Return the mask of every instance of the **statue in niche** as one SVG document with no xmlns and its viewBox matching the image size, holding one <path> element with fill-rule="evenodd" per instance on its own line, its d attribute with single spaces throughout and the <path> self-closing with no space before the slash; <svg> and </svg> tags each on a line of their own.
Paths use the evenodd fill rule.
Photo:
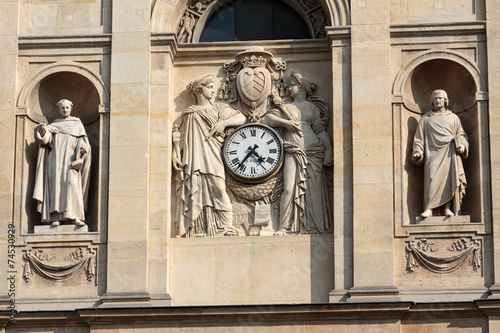
<svg viewBox="0 0 500 333">
<path fill-rule="evenodd" d="M 263 122 L 273 127 L 281 127 L 284 142 L 285 158 L 283 170 L 284 178 L 284 189 L 280 201 L 280 214 L 279 227 L 275 234 L 281 235 L 289 233 L 322 233 L 331 228 L 331 219 L 328 190 L 323 166 L 333 165 L 333 151 L 330 139 L 326 132 L 328 109 L 326 103 L 318 98 L 311 95 L 318 88 L 316 83 L 308 80 L 298 73 L 292 71 L 290 94 L 293 99 L 292 103 L 285 104 L 275 91 L 272 98 L 278 108 L 270 111 L 264 116 Z"/>
<path fill-rule="evenodd" d="M 85 226 L 85 213 L 87 208 L 90 177 L 91 155 L 91 147 L 83 125 L 79 118 L 70 116 L 73 105 L 71 101 L 63 99 L 56 104 L 61 117 L 57 119 L 48 125 L 43 122 L 36 129 L 35 135 L 40 145 L 37 162 L 36 175 L 33 197 L 37 202 L 37 209 L 41 214 L 41 221 L 45 224 L 50 224 L 55 227 L 64 222 L 69 222 L 78 226 Z"/>
<path fill-rule="evenodd" d="M 420 217 L 427 218 L 435 214 L 450 217 L 458 214 L 467 185 L 462 161 L 462 157 L 467 159 L 469 147 L 467 136 L 463 129 L 459 117 L 447 108 L 449 102 L 447 94 L 444 90 L 437 90 L 432 93 L 431 102 L 433 109 L 421 117 L 414 138 L 412 160 L 418 164 L 424 162 L 424 211 Z M 436 211 L 440 209 L 445 209 L 442 213 Z"/>
<path fill-rule="evenodd" d="M 184 111 L 174 123 L 173 144 L 173 166 L 176 171 L 176 188 L 177 204 L 176 225 L 178 237 L 229 236 L 237 236 L 238 232 L 232 225 L 232 205 L 226 189 L 224 165 L 221 156 L 221 148 L 224 138 L 224 129 L 229 126 L 238 126 L 244 124 L 245 116 L 227 104 L 223 103 L 212 103 L 214 91 L 214 78 L 211 74 L 190 83 L 187 87 L 196 99 L 197 103 Z"/>
</svg>

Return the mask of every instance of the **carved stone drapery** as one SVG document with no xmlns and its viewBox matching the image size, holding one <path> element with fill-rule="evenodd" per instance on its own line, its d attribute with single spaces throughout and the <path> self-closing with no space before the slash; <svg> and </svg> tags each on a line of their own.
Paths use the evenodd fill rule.
<svg viewBox="0 0 500 333">
<path fill-rule="evenodd" d="M 96 253 L 95 249 L 86 249 L 86 251 L 80 247 L 63 258 L 64 263 L 62 265 L 60 262 L 55 256 L 52 256 L 41 249 L 33 250 L 28 250 L 23 257 L 25 261 L 23 277 L 27 283 L 31 280 L 32 269 L 46 279 L 54 281 L 65 281 L 72 278 L 85 271 L 88 281 L 91 281 L 95 277 L 96 265 Z M 49 262 L 53 260 L 59 263 L 50 264 Z"/>
<path fill-rule="evenodd" d="M 438 250 L 434 243 L 426 239 L 422 239 L 417 241 L 411 241 L 406 244 L 407 271 L 413 273 L 415 269 L 421 266 L 434 273 L 444 274 L 453 272 L 460 268 L 468 260 L 475 273 L 481 266 L 481 256 L 480 254 L 481 244 L 478 240 L 472 239 L 467 241 L 464 237 L 452 242 L 452 243 L 447 249 L 448 251 L 458 253 L 454 255 L 445 257 L 440 257 L 429 254 L 429 252 L 434 252 Z"/>
</svg>

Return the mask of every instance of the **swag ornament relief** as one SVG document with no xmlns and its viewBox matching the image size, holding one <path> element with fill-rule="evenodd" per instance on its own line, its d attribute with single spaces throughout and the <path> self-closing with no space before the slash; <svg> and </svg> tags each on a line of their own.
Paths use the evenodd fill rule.
<svg viewBox="0 0 500 333">
<path fill-rule="evenodd" d="M 24 255 L 23 274 L 24 281 L 27 283 L 31 281 L 34 271 L 43 278 L 50 281 L 58 281 L 63 282 L 81 275 L 82 273 L 86 275 L 87 282 L 93 281 L 96 275 L 96 256 L 97 250 L 94 248 L 84 248 L 80 247 L 62 256 L 57 250 L 57 254 L 52 253 L 50 249 L 35 249 L 27 250 Z"/>
<path fill-rule="evenodd" d="M 474 239 L 461 238 L 450 242 L 450 245 L 445 247 L 445 254 L 442 254 L 440 247 L 430 240 L 424 238 L 407 242 L 406 247 L 407 271 L 413 274 L 417 268 L 421 267 L 431 272 L 439 274 L 445 274 L 452 273 L 468 263 L 474 272 L 478 272 L 481 267 L 481 241 Z"/>
<path fill-rule="evenodd" d="M 196 99 L 196 104 L 183 111 L 173 124 L 173 165 L 175 173 L 176 210 L 175 217 L 176 237 L 183 237 L 308 234 L 330 232 L 332 227 L 332 217 L 327 170 L 333 164 L 332 142 L 326 131 L 330 112 L 327 103 L 313 95 L 318 84 L 295 72 L 285 75 L 286 63 L 275 59 L 272 54 L 259 47 L 252 47 L 235 55 L 235 61 L 224 65 L 226 76 L 217 94 L 218 99 L 225 101 L 215 102 L 215 78 L 209 75 L 191 82 L 187 88 Z"/>
</svg>

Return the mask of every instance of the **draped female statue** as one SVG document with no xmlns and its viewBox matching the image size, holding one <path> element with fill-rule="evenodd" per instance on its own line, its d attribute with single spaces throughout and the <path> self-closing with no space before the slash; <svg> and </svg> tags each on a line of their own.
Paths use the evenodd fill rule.
<svg viewBox="0 0 500 333">
<path fill-rule="evenodd" d="M 214 91 L 214 79 L 211 74 L 190 83 L 188 87 L 198 102 L 185 110 L 174 123 L 173 144 L 173 166 L 176 171 L 176 195 L 177 199 L 176 230 L 178 237 L 191 237 L 214 236 L 222 235 L 227 236 L 238 235 L 237 231 L 232 224 L 232 207 L 229 196 L 226 191 L 224 167 L 221 155 L 221 147 L 223 140 L 221 135 L 226 127 L 242 125 L 245 121 L 243 114 L 224 103 L 212 103 Z"/>
<path fill-rule="evenodd" d="M 274 94 L 274 102 L 280 108 L 274 109 L 267 113 L 262 121 L 273 127 L 282 127 L 282 133 L 284 141 L 285 157 L 283 173 L 284 177 L 284 189 L 280 201 L 280 220 L 277 234 L 296 233 L 322 233 L 332 227 L 328 190 L 323 165 L 332 165 L 333 159 L 333 153 L 331 141 L 326 131 L 328 110 L 326 103 L 318 98 L 313 98 L 312 93 L 316 90 L 317 84 L 305 78 L 300 73 L 292 72 L 290 94 L 293 99 L 292 103 L 284 103 L 278 96 Z"/>
</svg>

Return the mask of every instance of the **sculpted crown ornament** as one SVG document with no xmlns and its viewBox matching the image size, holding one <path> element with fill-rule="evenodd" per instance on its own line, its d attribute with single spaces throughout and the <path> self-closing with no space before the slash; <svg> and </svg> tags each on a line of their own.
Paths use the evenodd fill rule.
<svg viewBox="0 0 500 333">
<path fill-rule="evenodd" d="M 269 61 L 269 59 L 265 59 L 264 57 L 260 56 L 258 57 L 254 55 L 252 55 L 252 56 L 241 59 L 239 61 L 243 66 L 245 68 L 250 68 L 265 67 Z"/>
</svg>

